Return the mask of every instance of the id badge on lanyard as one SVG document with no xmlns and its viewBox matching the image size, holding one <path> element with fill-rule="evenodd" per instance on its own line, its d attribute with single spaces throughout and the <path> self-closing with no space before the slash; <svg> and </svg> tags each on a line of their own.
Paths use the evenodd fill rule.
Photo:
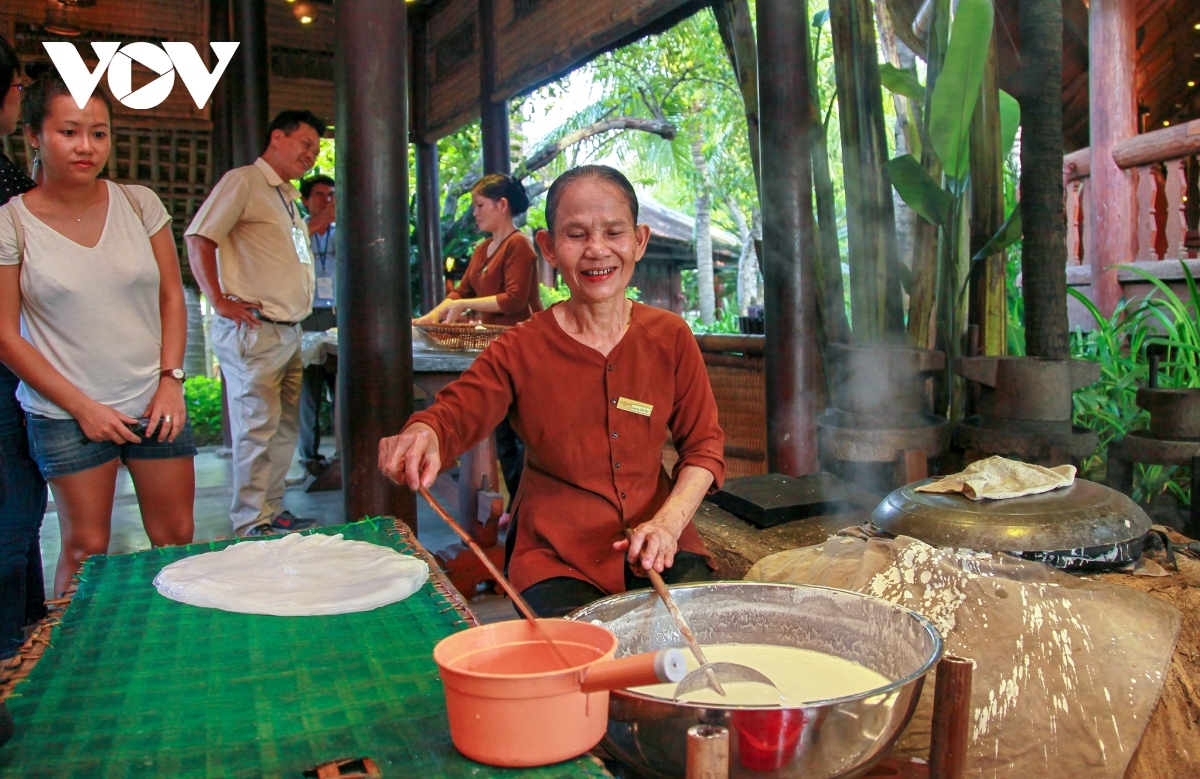
<svg viewBox="0 0 1200 779">
<path fill-rule="evenodd" d="M 295 205 L 286 199 L 277 186 L 276 191 L 288 214 L 291 222 L 291 236 L 300 263 L 311 266 L 314 262 L 307 232 L 295 224 Z"/>
</svg>

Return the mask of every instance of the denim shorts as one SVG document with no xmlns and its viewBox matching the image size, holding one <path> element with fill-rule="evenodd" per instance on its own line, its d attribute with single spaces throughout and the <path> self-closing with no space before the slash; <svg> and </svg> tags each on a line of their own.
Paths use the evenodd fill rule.
<svg viewBox="0 0 1200 779">
<path fill-rule="evenodd" d="M 189 421 L 185 421 L 185 427 L 173 442 L 160 442 L 155 438 L 145 438 L 138 444 L 127 443 L 119 444 L 108 441 L 97 442 L 86 439 L 80 425 L 73 419 L 53 419 L 27 412 L 27 431 L 31 455 L 46 480 L 80 472 L 103 465 L 117 458 L 126 461 L 133 459 L 164 459 L 194 457 L 197 453 Z"/>
</svg>

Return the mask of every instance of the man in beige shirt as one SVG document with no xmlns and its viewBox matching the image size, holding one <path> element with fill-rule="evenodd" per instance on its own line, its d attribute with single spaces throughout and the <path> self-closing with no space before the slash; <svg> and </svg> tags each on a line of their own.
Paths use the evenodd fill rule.
<svg viewBox="0 0 1200 779">
<path fill-rule="evenodd" d="M 313 166 L 326 125 L 309 111 L 283 111 L 270 124 L 265 151 L 253 164 L 231 170 L 220 179 L 184 234 L 192 272 L 216 312 L 209 329 L 213 348 L 221 366 L 229 399 L 234 462 L 234 491 L 230 517 L 236 535 L 267 535 L 312 527 L 314 520 L 296 518 L 282 508 L 285 480 L 297 444 L 302 370 L 300 322 L 311 313 L 315 282 L 307 230 L 296 204 L 299 194 L 289 181 L 299 178 Z"/>
</svg>

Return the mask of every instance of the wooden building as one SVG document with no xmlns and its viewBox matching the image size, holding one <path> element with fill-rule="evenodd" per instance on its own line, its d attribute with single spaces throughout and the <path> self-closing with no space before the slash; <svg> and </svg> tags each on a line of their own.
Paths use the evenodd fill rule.
<svg viewBox="0 0 1200 779">
<path fill-rule="evenodd" d="M 680 314 L 684 312 L 682 270 L 696 268 L 695 223 L 692 217 L 649 198 L 639 197 L 639 221 L 651 227 L 651 237 L 644 257 L 636 266 L 631 285 L 639 289 L 642 302 Z M 737 237 L 718 228 L 712 228 L 714 272 L 718 277 L 729 269 L 736 270 L 741 247 Z"/>
</svg>

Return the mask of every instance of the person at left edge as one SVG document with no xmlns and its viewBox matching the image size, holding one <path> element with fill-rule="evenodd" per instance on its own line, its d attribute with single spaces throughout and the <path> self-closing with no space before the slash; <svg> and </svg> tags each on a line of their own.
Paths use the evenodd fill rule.
<svg viewBox="0 0 1200 779">
<path fill-rule="evenodd" d="M 323 332 L 336 327 L 336 277 L 337 269 L 335 235 L 335 182 L 330 176 L 316 175 L 303 180 L 300 185 L 301 200 L 309 214 L 306 221 L 314 260 L 315 290 L 312 313 L 301 324 L 303 332 Z M 299 450 L 302 465 L 312 475 L 319 476 L 328 471 L 330 464 L 319 451 L 321 435 L 320 424 L 320 409 L 327 392 L 331 403 L 336 400 L 337 363 L 335 359 L 304 366 L 301 393 Z"/>
<path fill-rule="evenodd" d="M 220 179 L 184 234 L 190 266 L 199 286 L 216 311 L 210 330 L 214 351 L 220 363 L 229 398 L 234 461 L 231 524 L 236 536 L 261 536 L 295 531 L 316 525 L 315 520 L 298 518 L 282 508 L 286 475 L 294 455 L 299 431 L 299 404 L 302 374 L 300 323 L 311 314 L 315 282 L 307 228 L 296 202 L 300 193 L 289 183 L 313 167 L 326 124 L 309 111 L 287 110 L 277 115 L 269 126 L 262 154 L 254 163 L 231 170 Z"/>
<path fill-rule="evenodd" d="M 20 379 L 0 363 L 0 660 L 12 657 L 24 642 L 25 627 L 42 619 L 46 614 L 40 539 L 40 528 L 47 502 L 47 486 L 29 452 L 24 415 L 15 394 Z M 16 52 L 4 37 L 0 37 L 0 136 L 10 135 L 18 125 L 22 92 L 21 65 Z M 34 188 L 35 182 L 0 151 L 0 206 L 12 198 Z"/>
</svg>

